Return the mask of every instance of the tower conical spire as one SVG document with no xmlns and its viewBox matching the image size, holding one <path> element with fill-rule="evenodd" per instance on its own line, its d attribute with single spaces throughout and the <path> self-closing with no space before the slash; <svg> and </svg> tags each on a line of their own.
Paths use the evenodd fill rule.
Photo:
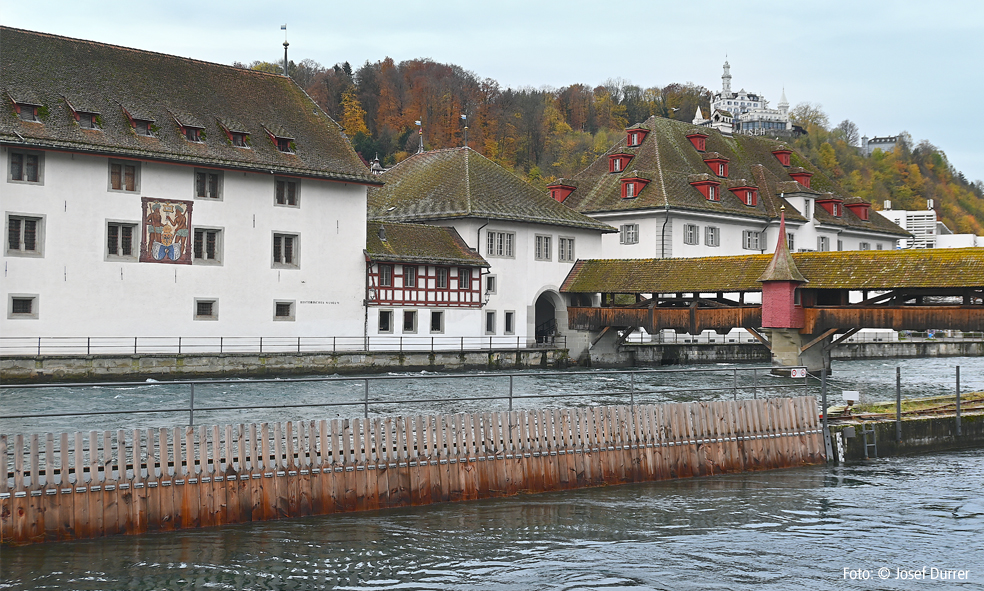
<svg viewBox="0 0 984 591">
<path fill-rule="evenodd" d="M 781 281 L 807 283 L 808 281 L 799 271 L 788 249 L 787 243 L 788 241 L 785 228 L 784 205 L 780 211 L 780 220 L 779 237 L 774 255 L 764 273 L 757 280 L 758 282 Z"/>
</svg>

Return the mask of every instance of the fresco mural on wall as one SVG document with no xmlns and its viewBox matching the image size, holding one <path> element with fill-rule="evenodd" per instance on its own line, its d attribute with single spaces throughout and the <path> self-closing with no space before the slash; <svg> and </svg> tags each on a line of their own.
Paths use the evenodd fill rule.
<svg viewBox="0 0 984 591">
<path fill-rule="evenodd" d="M 192 264 L 192 244 L 190 238 L 191 217 L 193 201 L 166 200 L 142 197 L 143 216 L 140 255 L 139 262 L 179 264 Z"/>
</svg>

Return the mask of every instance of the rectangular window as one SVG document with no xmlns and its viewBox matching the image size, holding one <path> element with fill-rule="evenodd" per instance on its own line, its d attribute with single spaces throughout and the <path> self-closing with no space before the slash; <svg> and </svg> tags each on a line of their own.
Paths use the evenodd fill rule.
<svg viewBox="0 0 984 591">
<path fill-rule="evenodd" d="M 470 268 L 458 268 L 458 290 L 467 290 L 471 289 L 471 278 L 472 274 Z"/>
<path fill-rule="evenodd" d="M 22 103 L 17 103 L 17 107 L 19 108 L 19 118 L 24 121 L 33 122 L 37 122 L 38 120 L 36 114 L 36 106 L 28 104 Z"/>
<path fill-rule="evenodd" d="M 194 320 L 218 320 L 218 304 L 217 300 L 211 299 L 195 299 L 195 313 Z"/>
<path fill-rule="evenodd" d="M 417 312 L 412 310 L 405 310 L 403 313 L 403 333 L 417 333 Z"/>
<path fill-rule="evenodd" d="M 221 187 L 222 173 L 218 171 L 195 170 L 195 197 L 202 199 L 213 199 L 217 200 L 221 199 Z"/>
<path fill-rule="evenodd" d="M 535 238 L 535 259 L 547 261 L 551 260 L 551 236 L 537 235 Z"/>
<path fill-rule="evenodd" d="M 380 310 L 378 314 L 378 333 L 393 333 L 393 310 Z"/>
<path fill-rule="evenodd" d="M 870 243 L 866 242 L 860 242 L 859 245 L 859 250 L 865 251 L 866 250 L 870 250 Z"/>
<path fill-rule="evenodd" d="M 495 275 L 485 275 L 485 288 L 484 293 L 490 295 L 496 293 L 497 282 Z"/>
<path fill-rule="evenodd" d="M 793 234 L 787 233 L 787 249 L 791 252 L 795 252 L 795 248 L 794 245 L 795 243 Z"/>
<path fill-rule="evenodd" d="M 876 250 L 883 250 L 883 244 L 881 243 L 877 243 L 876 246 Z"/>
<path fill-rule="evenodd" d="M 248 134 L 236 132 L 231 132 L 232 140 L 232 144 L 237 147 L 245 148 L 249 147 L 247 142 Z"/>
<path fill-rule="evenodd" d="M 611 158 L 611 172 L 620 172 L 622 163 L 620 158 Z"/>
<path fill-rule="evenodd" d="M 620 244 L 637 244 L 639 241 L 639 224 L 625 224 L 620 226 Z"/>
<path fill-rule="evenodd" d="M 286 153 L 293 153 L 291 145 L 292 141 L 290 138 L 286 138 L 276 137 L 276 144 L 279 151 Z"/>
<path fill-rule="evenodd" d="M 444 315 L 443 311 L 431 311 L 430 318 L 430 333 L 444 333 Z"/>
<path fill-rule="evenodd" d="M 107 248 L 106 252 L 107 258 L 127 258 L 131 259 L 135 258 L 136 254 L 134 250 L 134 238 L 137 234 L 137 224 L 132 223 L 110 222 L 107 226 Z"/>
<path fill-rule="evenodd" d="M 297 207 L 299 203 L 299 181 L 290 179 L 275 178 L 275 201 L 276 205 L 292 207 Z"/>
<path fill-rule="evenodd" d="M 90 112 L 78 112 L 79 122 L 80 127 L 87 129 L 99 129 L 98 120 L 98 114 Z"/>
<path fill-rule="evenodd" d="M 841 240 L 837 240 L 837 251 L 842 251 L 844 250 L 843 245 L 843 241 Z"/>
<path fill-rule="evenodd" d="M 10 294 L 8 298 L 7 319 L 38 319 L 38 296 L 35 294 Z"/>
<path fill-rule="evenodd" d="M 561 237 L 559 239 L 558 260 L 562 262 L 571 262 L 575 261 L 574 238 L 567 238 Z"/>
<path fill-rule="evenodd" d="M 384 287 L 391 287 L 393 284 L 392 278 L 393 276 L 393 265 L 379 265 L 379 275 L 378 273 L 379 286 Z"/>
<path fill-rule="evenodd" d="M 153 121 L 134 119 L 134 125 L 137 135 L 153 137 Z"/>
<path fill-rule="evenodd" d="M 417 267 L 404 265 L 403 268 L 403 283 L 404 287 L 416 287 L 417 271 Z"/>
<path fill-rule="evenodd" d="M 760 232 L 747 230 L 743 232 L 743 248 L 747 250 L 761 250 L 760 244 L 761 234 Z"/>
<path fill-rule="evenodd" d="M 716 189 L 717 188 L 713 185 L 709 185 L 708 188 L 708 200 L 715 201 L 719 200 L 718 199 Z"/>
<path fill-rule="evenodd" d="M 187 141 L 192 142 L 201 143 L 201 133 L 202 129 L 193 127 L 185 127 L 185 132 L 184 134 Z"/>
<path fill-rule="evenodd" d="M 299 265 L 298 246 L 299 248 L 299 236 L 291 234 L 283 234 L 275 233 L 273 236 L 273 267 L 280 267 L 297 268 Z"/>
<path fill-rule="evenodd" d="M 485 318 L 485 335 L 494 335 L 496 332 L 496 315 L 495 311 L 486 311 Z"/>
<path fill-rule="evenodd" d="M 15 151 L 11 150 L 9 158 L 10 163 L 8 181 L 29 184 L 43 184 L 43 177 L 42 173 L 43 163 L 43 153 Z"/>
<path fill-rule="evenodd" d="M 13 215 L 7 215 L 7 227 L 6 254 L 18 256 L 43 256 L 43 218 Z"/>
<path fill-rule="evenodd" d="M 699 244 L 699 226 L 692 224 L 684 224 L 684 244 L 693 245 Z"/>
<path fill-rule="evenodd" d="M 506 311 L 504 314 L 504 334 L 514 334 L 515 330 L 514 326 L 514 322 L 515 312 L 511 311 Z"/>
<path fill-rule="evenodd" d="M 437 267 L 435 270 L 435 288 L 440 289 L 447 289 L 448 285 L 448 269 L 444 267 Z"/>
<path fill-rule="evenodd" d="M 222 259 L 222 246 L 221 241 L 222 231 L 219 229 L 195 228 L 194 233 L 193 251 L 194 263 L 220 263 Z"/>
<path fill-rule="evenodd" d="M 720 247 L 720 230 L 718 227 L 710 226 L 705 226 L 705 245 L 711 247 Z"/>
<path fill-rule="evenodd" d="M 487 255 L 499 257 L 514 257 L 514 246 L 515 234 L 507 232 L 499 232 L 489 231 L 487 234 Z"/>
<path fill-rule="evenodd" d="M 109 171 L 110 173 L 110 190 L 128 192 L 139 192 L 139 177 L 140 167 L 139 163 L 129 162 L 110 161 Z"/>
<path fill-rule="evenodd" d="M 295 321 L 295 305 L 294 301 L 274 301 L 274 321 Z"/>
<path fill-rule="evenodd" d="M 811 199 L 804 199 L 805 205 L 804 217 L 808 220 L 812 220 L 812 214 L 813 208 Z"/>
<path fill-rule="evenodd" d="M 817 250 L 821 252 L 830 251 L 829 237 L 823 236 L 817 237 Z"/>
<path fill-rule="evenodd" d="M 625 198 L 633 198 L 635 195 L 635 182 L 629 182 L 625 184 Z"/>
</svg>

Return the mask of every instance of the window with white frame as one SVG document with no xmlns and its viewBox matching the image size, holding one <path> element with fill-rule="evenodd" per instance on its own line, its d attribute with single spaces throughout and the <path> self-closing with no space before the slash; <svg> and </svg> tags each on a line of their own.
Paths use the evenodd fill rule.
<svg viewBox="0 0 984 591">
<path fill-rule="evenodd" d="M 413 334 L 417 332 L 417 312 L 414 310 L 403 310 L 403 327 L 402 332 L 406 334 Z"/>
<path fill-rule="evenodd" d="M 560 237 L 558 240 L 558 260 L 561 262 L 571 262 L 575 261 L 574 238 L 570 237 Z"/>
<path fill-rule="evenodd" d="M 691 245 L 695 245 L 699 244 L 699 226 L 692 224 L 684 224 L 684 235 L 683 239 L 685 244 Z"/>
<path fill-rule="evenodd" d="M 485 316 L 485 335 L 492 335 L 496 334 L 496 311 L 486 311 Z"/>
<path fill-rule="evenodd" d="M 394 312 L 391 310 L 379 310 L 378 315 L 378 333 L 390 333 L 394 332 L 393 321 Z"/>
<path fill-rule="evenodd" d="M 515 234 L 510 232 L 487 231 L 487 255 L 497 257 L 506 257 L 510 258 L 514 257 L 514 252 Z"/>
<path fill-rule="evenodd" d="M 811 199 L 804 199 L 805 206 L 804 217 L 808 220 L 812 219 L 813 203 Z"/>
<path fill-rule="evenodd" d="M 195 298 L 195 311 L 194 320 L 214 321 L 218 319 L 218 300 L 214 299 L 209 299 Z"/>
<path fill-rule="evenodd" d="M 6 235 L 6 254 L 14 256 L 31 256 L 38 257 L 43 256 L 44 230 L 44 217 L 39 217 L 11 214 L 7 214 Z"/>
<path fill-rule="evenodd" d="M 195 170 L 195 197 L 201 199 L 206 199 L 221 200 L 222 171 L 209 170 Z"/>
<path fill-rule="evenodd" d="M 504 334 L 515 334 L 515 311 L 504 311 Z"/>
<path fill-rule="evenodd" d="M 544 235 L 535 235 L 535 260 L 547 261 L 551 260 L 551 237 Z"/>
<path fill-rule="evenodd" d="M 448 284 L 449 270 L 445 267 L 435 267 L 435 288 L 442 289 L 448 289 Z"/>
<path fill-rule="evenodd" d="M 639 240 L 639 224 L 624 224 L 619 227 L 620 233 L 620 244 L 638 244 Z"/>
<path fill-rule="evenodd" d="M 625 198 L 631 198 L 635 197 L 636 191 L 636 183 L 632 182 L 626 182 L 625 185 Z"/>
<path fill-rule="evenodd" d="M 844 249 L 843 244 L 843 240 L 838 239 L 837 242 L 837 251 L 843 251 Z"/>
<path fill-rule="evenodd" d="M 391 287 L 393 284 L 393 265 L 380 264 L 378 268 L 378 284 L 382 287 Z"/>
<path fill-rule="evenodd" d="M 859 250 L 865 251 L 871 249 L 871 246 L 869 242 L 867 242 L 861 241 L 863 242 L 859 242 Z"/>
<path fill-rule="evenodd" d="M 430 316 L 430 333 L 444 333 L 444 311 L 431 311 Z"/>
<path fill-rule="evenodd" d="M 135 239 L 138 234 L 138 224 L 130 222 L 120 222 L 112 221 L 107 223 L 107 246 L 105 254 L 107 260 L 136 260 L 137 256 L 137 249 L 135 248 Z"/>
<path fill-rule="evenodd" d="M 295 234 L 274 233 L 273 238 L 273 268 L 299 268 L 299 235 Z"/>
<path fill-rule="evenodd" d="M 300 182 L 296 179 L 290 179 L 277 177 L 275 180 L 275 205 L 289 207 L 299 207 L 299 192 Z"/>
<path fill-rule="evenodd" d="M 274 321 L 295 321 L 295 301 L 281 300 L 276 300 L 274 303 Z"/>
<path fill-rule="evenodd" d="M 39 316 L 39 296 L 36 294 L 9 294 L 8 298 L 7 319 L 37 319 Z"/>
<path fill-rule="evenodd" d="M 720 247 L 720 228 L 713 226 L 705 226 L 705 245 L 709 247 Z"/>
<path fill-rule="evenodd" d="M 139 192 L 140 188 L 140 163 L 136 162 L 122 161 L 115 161 L 111 160 L 109 163 L 109 190 L 113 191 L 130 192 Z"/>
<path fill-rule="evenodd" d="M 760 242 L 761 240 L 761 233 L 757 231 L 745 230 L 743 233 L 743 248 L 747 250 L 761 250 Z"/>
<path fill-rule="evenodd" d="M 9 150 L 9 159 L 8 182 L 31 184 L 43 184 L 43 164 L 44 162 L 43 153 L 39 152 L 29 152 L 17 150 Z"/>
<path fill-rule="evenodd" d="M 472 272 L 470 268 L 460 267 L 458 270 L 458 290 L 470 290 L 471 286 Z"/>
<path fill-rule="evenodd" d="M 708 200 L 715 201 L 719 200 L 718 199 L 716 191 L 716 186 L 714 185 L 708 185 Z"/>
<path fill-rule="evenodd" d="M 794 235 L 790 233 L 786 233 L 787 239 L 787 249 L 791 252 L 795 252 L 795 246 Z"/>
<path fill-rule="evenodd" d="M 403 287 L 416 287 L 417 279 L 417 267 L 410 265 L 403 265 Z"/>
<path fill-rule="evenodd" d="M 485 275 L 485 286 L 484 293 L 490 295 L 496 294 L 497 284 L 497 280 L 496 275 Z"/>
<path fill-rule="evenodd" d="M 193 264 L 219 264 L 222 260 L 222 230 L 217 228 L 199 228 L 194 229 L 193 250 Z"/>
<path fill-rule="evenodd" d="M 825 252 L 830 250 L 830 246 L 829 237 L 823 236 L 819 236 L 817 239 L 817 250 L 821 252 Z"/>
</svg>

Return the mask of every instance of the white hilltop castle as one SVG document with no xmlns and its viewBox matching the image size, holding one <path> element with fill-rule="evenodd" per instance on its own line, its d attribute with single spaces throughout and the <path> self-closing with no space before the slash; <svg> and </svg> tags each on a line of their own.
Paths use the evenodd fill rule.
<svg viewBox="0 0 984 591">
<path fill-rule="evenodd" d="M 792 130 L 792 125 L 789 119 L 789 106 L 784 89 L 777 109 L 771 109 L 767 100 L 761 95 L 749 92 L 744 89 L 734 93 L 731 89 L 730 65 L 726 60 L 723 67 L 722 90 L 712 96 L 709 117 L 705 120 L 699 106 L 693 121 L 694 124 L 713 128 L 727 134 L 738 133 L 753 135 L 766 135 Z"/>
</svg>

